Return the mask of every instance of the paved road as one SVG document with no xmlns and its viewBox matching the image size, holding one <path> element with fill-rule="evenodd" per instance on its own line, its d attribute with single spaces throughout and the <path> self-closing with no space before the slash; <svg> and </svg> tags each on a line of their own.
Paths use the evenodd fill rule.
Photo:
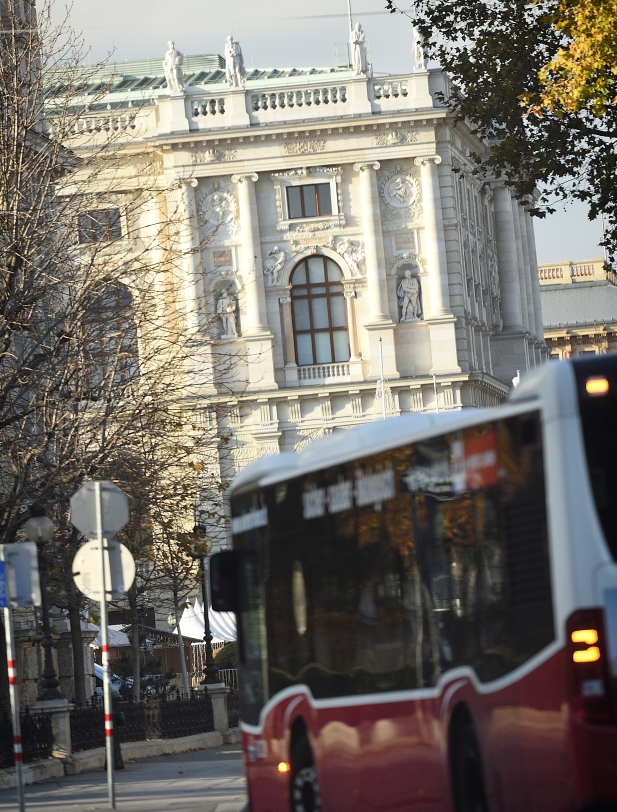
<svg viewBox="0 0 617 812">
<path fill-rule="evenodd" d="M 158 757 L 127 764 L 125 769 L 116 773 L 117 812 L 241 812 L 246 802 L 246 796 L 240 745 L 234 745 L 177 755 Z M 100 770 L 26 786 L 26 812 L 92 812 L 109 809 L 107 799 L 106 773 Z M 0 812 L 13 812 L 17 808 L 15 790 L 2 790 L 0 794 Z"/>
</svg>

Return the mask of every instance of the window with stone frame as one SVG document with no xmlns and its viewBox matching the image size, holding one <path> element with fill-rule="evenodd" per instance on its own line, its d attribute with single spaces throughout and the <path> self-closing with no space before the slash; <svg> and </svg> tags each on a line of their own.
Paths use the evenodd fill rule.
<svg viewBox="0 0 617 812">
<path fill-rule="evenodd" d="M 299 219 L 332 215 L 331 183 L 320 183 L 318 184 L 307 184 L 290 186 L 286 188 L 289 219 Z"/>
<path fill-rule="evenodd" d="M 122 234 L 121 213 L 119 208 L 108 208 L 110 209 L 91 210 L 80 213 L 78 217 L 78 231 L 80 244 L 92 244 L 109 242 L 113 242 L 122 239 Z"/>
<path fill-rule="evenodd" d="M 294 336 L 297 364 L 301 366 L 349 361 L 350 353 L 347 321 L 342 272 L 338 265 L 332 260 L 324 256 L 314 256 L 301 261 L 292 272 L 291 281 L 292 286 L 291 290 Z"/>
<path fill-rule="evenodd" d="M 91 393 L 95 396 L 109 386 L 126 386 L 137 380 L 139 373 L 137 332 L 132 296 L 128 288 L 121 283 L 113 282 L 106 286 L 102 292 L 93 295 L 82 322 L 85 370 L 87 385 Z"/>
</svg>

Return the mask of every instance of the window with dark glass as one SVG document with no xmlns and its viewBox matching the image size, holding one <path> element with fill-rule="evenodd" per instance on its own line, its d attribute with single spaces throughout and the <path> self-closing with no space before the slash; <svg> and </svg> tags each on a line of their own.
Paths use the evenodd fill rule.
<svg viewBox="0 0 617 812">
<path fill-rule="evenodd" d="M 113 283 L 106 287 L 104 291 L 92 298 L 82 323 L 84 337 L 85 357 L 88 385 L 92 388 L 101 387 L 110 383 L 121 385 L 129 383 L 139 376 L 137 332 L 131 293 L 125 286 L 119 283 Z"/>
<path fill-rule="evenodd" d="M 121 215 L 119 209 L 115 208 L 100 210 L 93 210 L 80 213 L 78 219 L 79 241 L 82 244 L 90 244 L 106 242 L 112 242 L 122 238 Z"/>
<path fill-rule="evenodd" d="M 335 262 L 324 256 L 315 256 L 304 260 L 295 268 L 291 277 L 292 289 L 293 323 L 297 363 L 302 366 L 317 364 L 348 361 L 350 357 L 342 272 Z"/>
<path fill-rule="evenodd" d="M 332 209 L 330 184 L 324 183 L 322 184 L 315 184 L 287 187 L 287 197 L 289 218 L 294 219 L 332 215 Z"/>
</svg>

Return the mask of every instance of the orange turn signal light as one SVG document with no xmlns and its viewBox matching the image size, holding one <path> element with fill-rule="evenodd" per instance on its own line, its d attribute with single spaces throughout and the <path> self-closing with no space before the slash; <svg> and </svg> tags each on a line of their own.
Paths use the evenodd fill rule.
<svg viewBox="0 0 617 812">
<path fill-rule="evenodd" d="M 581 630 L 574 630 L 571 634 L 571 639 L 573 643 L 583 643 L 589 646 L 598 642 L 598 632 L 594 629 L 583 629 Z"/>
<path fill-rule="evenodd" d="M 589 395 L 594 396 L 602 396 L 609 392 L 609 383 L 607 379 L 603 377 L 591 377 L 586 382 L 586 390 Z"/>
<path fill-rule="evenodd" d="M 277 767 L 278 772 L 281 773 L 286 773 L 290 771 L 291 767 L 289 763 L 285 762 L 280 762 Z"/>
<path fill-rule="evenodd" d="M 601 654 L 599 647 L 595 646 L 592 646 L 583 650 L 573 652 L 573 661 L 576 663 L 591 663 L 600 660 Z"/>
</svg>

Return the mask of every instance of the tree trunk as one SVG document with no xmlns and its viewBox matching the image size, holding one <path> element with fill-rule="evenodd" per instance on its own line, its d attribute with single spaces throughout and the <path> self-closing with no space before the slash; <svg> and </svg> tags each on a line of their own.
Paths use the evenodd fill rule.
<svg viewBox="0 0 617 812">
<path fill-rule="evenodd" d="M 80 602 L 78 596 L 70 595 L 68 603 L 68 612 L 70 624 L 75 692 L 75 701 L 78 706 L 82 707 L 86 706 L 88 698 L 86 692 L 83 641 L 81 631 L 81 623 Z"/>
<path fill-rule="evenodd" d="M 131 614 L 131 639 L 133 663 L 133 684 L 132 693 L 134 701 L 138 702 L 141 697 L 140 689 L 141 671 L 141 656 L 139 634 L 139 614 L 137 606 L 137 591 L 134 584 L 129 593 L 129 603 Z"/>
<path fill-rule="evenodd" d="M 187 697 L 190 695 L 190 688 L 186 664 L 183 639 L 180 627 L 180 622 L 181 614 L 176 607 L 175 613 L 178 635 L 178 646 L 180 655 L 180 659 L 184 692 Z"/>
</svg>

